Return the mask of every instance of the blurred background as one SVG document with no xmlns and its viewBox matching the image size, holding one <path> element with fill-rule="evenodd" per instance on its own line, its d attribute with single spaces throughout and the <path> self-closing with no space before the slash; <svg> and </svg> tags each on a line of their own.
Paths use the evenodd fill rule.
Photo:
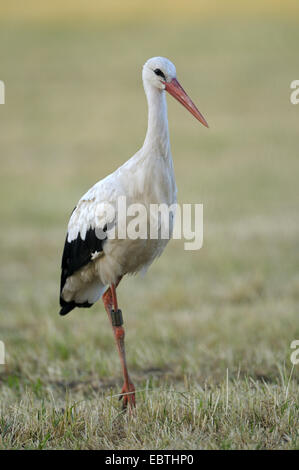
<svg viewBox="0 0 299 470">
<path fill-rule="evenodd" d="M 117 354 L 105 311 L 100 302 L 88 310 L 76 310 L 65 318 L 58 317 L 60 262 L 69 215 L 83 193 L 98 180 L 113 171 L 142 146 L 147 124 L 147 109 L 141 78 L 142 65 L 150 56 L 166 56 L 175 63 L 179 80 L 208 121 L 210 129 L 206 130 L 173 99 L 168 97 L 169 122 L 179 202 L 204 203 L 204 247 L 198 252 L 183 251 L 183 241 L 172 241 L 161 258 L 151 268 L 145 278 L 128 278 L 119 286 L 119 301 L 125 317 L 128 359 L 135 385 L 141 388 L 150 382 L 156 387 L 186 387 L 186 383 L 215 386 L 225 379 L 228 370 L 230 380 L 250 376 L 253 380 L 281 386 L 281 377 L 288 377 L 291 369 L 290 342 L 299 337 L 298 314 L 299 289 L 298 214 L 299 199 L 298 182 L 299 106 L 290 104 L 291 82 L 298 78 L 299 3 L 295 1 L 150 1 L 43 1 L 0 2 L 0 78 L 6 84 L 6 103 L 0 107 L 0 195 L 1 231 L 0 338 L 6 345 L 7 364 L 0 371 L 3 407 L 19 405 L 28 391 L 37 401 L 48 394 L 63 401 L 66 388 L 74 399 L 93 399 L 120 387 L 121 377 Z M 291 380 L 298 386 L 298 371 L 295 367 Z"/>
</svg>

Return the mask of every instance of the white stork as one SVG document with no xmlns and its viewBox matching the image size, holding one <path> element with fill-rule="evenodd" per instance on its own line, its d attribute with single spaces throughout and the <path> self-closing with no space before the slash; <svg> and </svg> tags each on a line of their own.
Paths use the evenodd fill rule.
<svg viewBox="0 0 299 470">
<path fill-rule="evenodd" d="M 165 90 L 174 97 L 204 125 L 209 127 L 204 118 L 176 79 L 176 69 L 172 62 L 163 57 L 155 57 L 148 60 L 143 67 L 142 78 L 148 104 L 148 128 L 143 146 L 136 154 L 114 172 L 95 184 L 79 201 L 72 214 L 69 222 L 62 260 L 61 273 L 60 303 L 61 307 L 60 314 L 65 315 L 76 307 L 91 307 L 101 296 L 112 326 L 123 370 L 124 382 L 120 398 L 123 398 L 123 407 L 135 405 L 135 388 L 129 376 L 126 363 L 122 314 L 118 307 L 116 292 L 116 288 L 124 275 L 146 270 L 156 257 L 160 255 L 169 239 L 149 239 L 109 238 L 107 226 L 112 221 L 107 219 L 106 202 L 116 207 L 117 198 L 125 196 L 127 204 L 142 203 L 146 208 L 151 204 L 166 204 L 170 206 L 176 202 L 176 186 L 169 137 L 166 97 Z M 98 238 L 97 234 L 99 229 L 106 235 Z"/>
</svg>

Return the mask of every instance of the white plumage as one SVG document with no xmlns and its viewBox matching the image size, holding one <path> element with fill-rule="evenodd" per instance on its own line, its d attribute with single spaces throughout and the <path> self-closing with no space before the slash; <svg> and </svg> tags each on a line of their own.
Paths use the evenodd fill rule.
<svg viewBox="0 0 299 470">
<path fill-rule="evenodd" d="M 166 97 L 159 78 L 151 72 L 157 68 L 165 70 L 170 80 L 176 76 L 175 66 L 165 58 L 155 58 L 149 60 L 143 67 L 143 81 L 149 107 L 148 128 L 143 147 L 129 160 L 114 172 L 94 185 L 80 200 L 69 221 L 67 241 L 71 242 L 79 236 L 84 240 L 88 229 L 103 228 L 107 222 L 105 210 L 105 203 L 113 204 L 115 208 L 119 196 L 126 196 L 127 206 L 134 203 L 141 203 L 147 208 L 153 203 L 171 205 L 176 202 L 176 187 L 169 138 Z M 98 300 L 108 286 L 116 282 L 119 277 L 125 274 L 134 273 L 147 268 L 164 249 L 168 241 L 164 239 L 153 240 L 131 239 L 121 240 L 117 238 L 113 240 L 107 239 L 103 244 L 103 251 L 95 255 L 91 253 L 91 261 L 86 265 L 67 278 L 61 294 L 63 299 L 67 302 L 74 301 L 79 304 L 87 302 L 91 304 Z"/>
<path fill-rule="evenodd" d="M 68 242 L 75 240 L 80 235 L 84 241 L 87 229 L 103 228 L 109 221 L 106 217 L 105 206 L 107 202 L 115 207 L 115 213 L 117 208 L 116 204 L 118 196 L 126 196 L 127 206 L 134 203 L 142 203 L 148 209 L 150 204 L 163 202 L 171 206 L 176 200 L 176 189 L 169 147 L 165 155 L 149 154 L 141 150 L 124 165 L 89 190 L 80 200 L 70 219 L 68 227 Z M 63 297 L 67 302 L 74 300 L 78 303 L 88 302 L 93 304 L 101 295 L 107 286 L 116 282 L 119 277 L 125 274 L 135 273 L 148 266 L 163 250 L 168 240 L 118 239 L 108 239 L 103 242 L 103 251 L 92 255 L 92 261 L 68 278 L 62 293 Z M 168 177 L 164 178 L 167 173 Z"/>
<path fill-rule="evenodd" d="M 109 238 L 109 229 L 107 239 L 100 243 L 96 239 L 97 230 L 103 229 L 111 222 L 117 223 L 116 218 L 112 221 L 107 219 L 106 204 L 114 206 L 117 217 L 117 200 L 122 196 L 126 198 L 127 207 L 132 204 L 141 203 L 147 210 L 146 221 L 149 225 L 149 204 L 165 204 L 169 207 L 176 202 L 176 185 L 170 148 L 165 90 L 175 97 L 199 120 L 207 126 L 206 121 L 184 91 L 176 79 L 176 68 L 167 58 L 155 57 L 147 61 L 143 68 L 143 82 L 148 104 L 148 128 L 143 147 L 130 159 L 113 173 L 97 183 L 81 198 L 70 219 L 62 264 L 61 295 L 62 314 L 66 313 L 76 306 L 88 307 L 98 300 L 109 285 L 114 284 L 124 275 L 147 269 L 154 259 L 161 254 L 167 243 L 168 239 L 129 239 Z"/>
</svg>

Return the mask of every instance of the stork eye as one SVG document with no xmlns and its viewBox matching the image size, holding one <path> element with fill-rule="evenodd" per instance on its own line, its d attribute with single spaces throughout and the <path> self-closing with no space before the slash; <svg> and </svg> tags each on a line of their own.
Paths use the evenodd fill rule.
<svg viewBox="0 0 299 470">
<path fill-rule="evenodd" d="M 154 72 L 156 75 L 160 76 L 166 80 L 166 78 L 163 72 L 159 69 L 155 69 Z"/>
</svg>

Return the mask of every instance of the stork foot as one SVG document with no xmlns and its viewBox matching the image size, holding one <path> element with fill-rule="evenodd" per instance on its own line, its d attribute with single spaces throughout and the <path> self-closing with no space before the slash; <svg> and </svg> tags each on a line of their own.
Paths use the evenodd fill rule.
<svg viewBox="0 0 299 470">
<path fill-rule="evenodd" d="M 123 399 L 122 408 L 126 409 L 129 404 L 129 406 L 130 410 L 134 408 L 136 404 L 135 399 L 135 388 L 132 382 L 127 383 L 129 384 L 124 383 L 119 400 Z"/>
</svg>

